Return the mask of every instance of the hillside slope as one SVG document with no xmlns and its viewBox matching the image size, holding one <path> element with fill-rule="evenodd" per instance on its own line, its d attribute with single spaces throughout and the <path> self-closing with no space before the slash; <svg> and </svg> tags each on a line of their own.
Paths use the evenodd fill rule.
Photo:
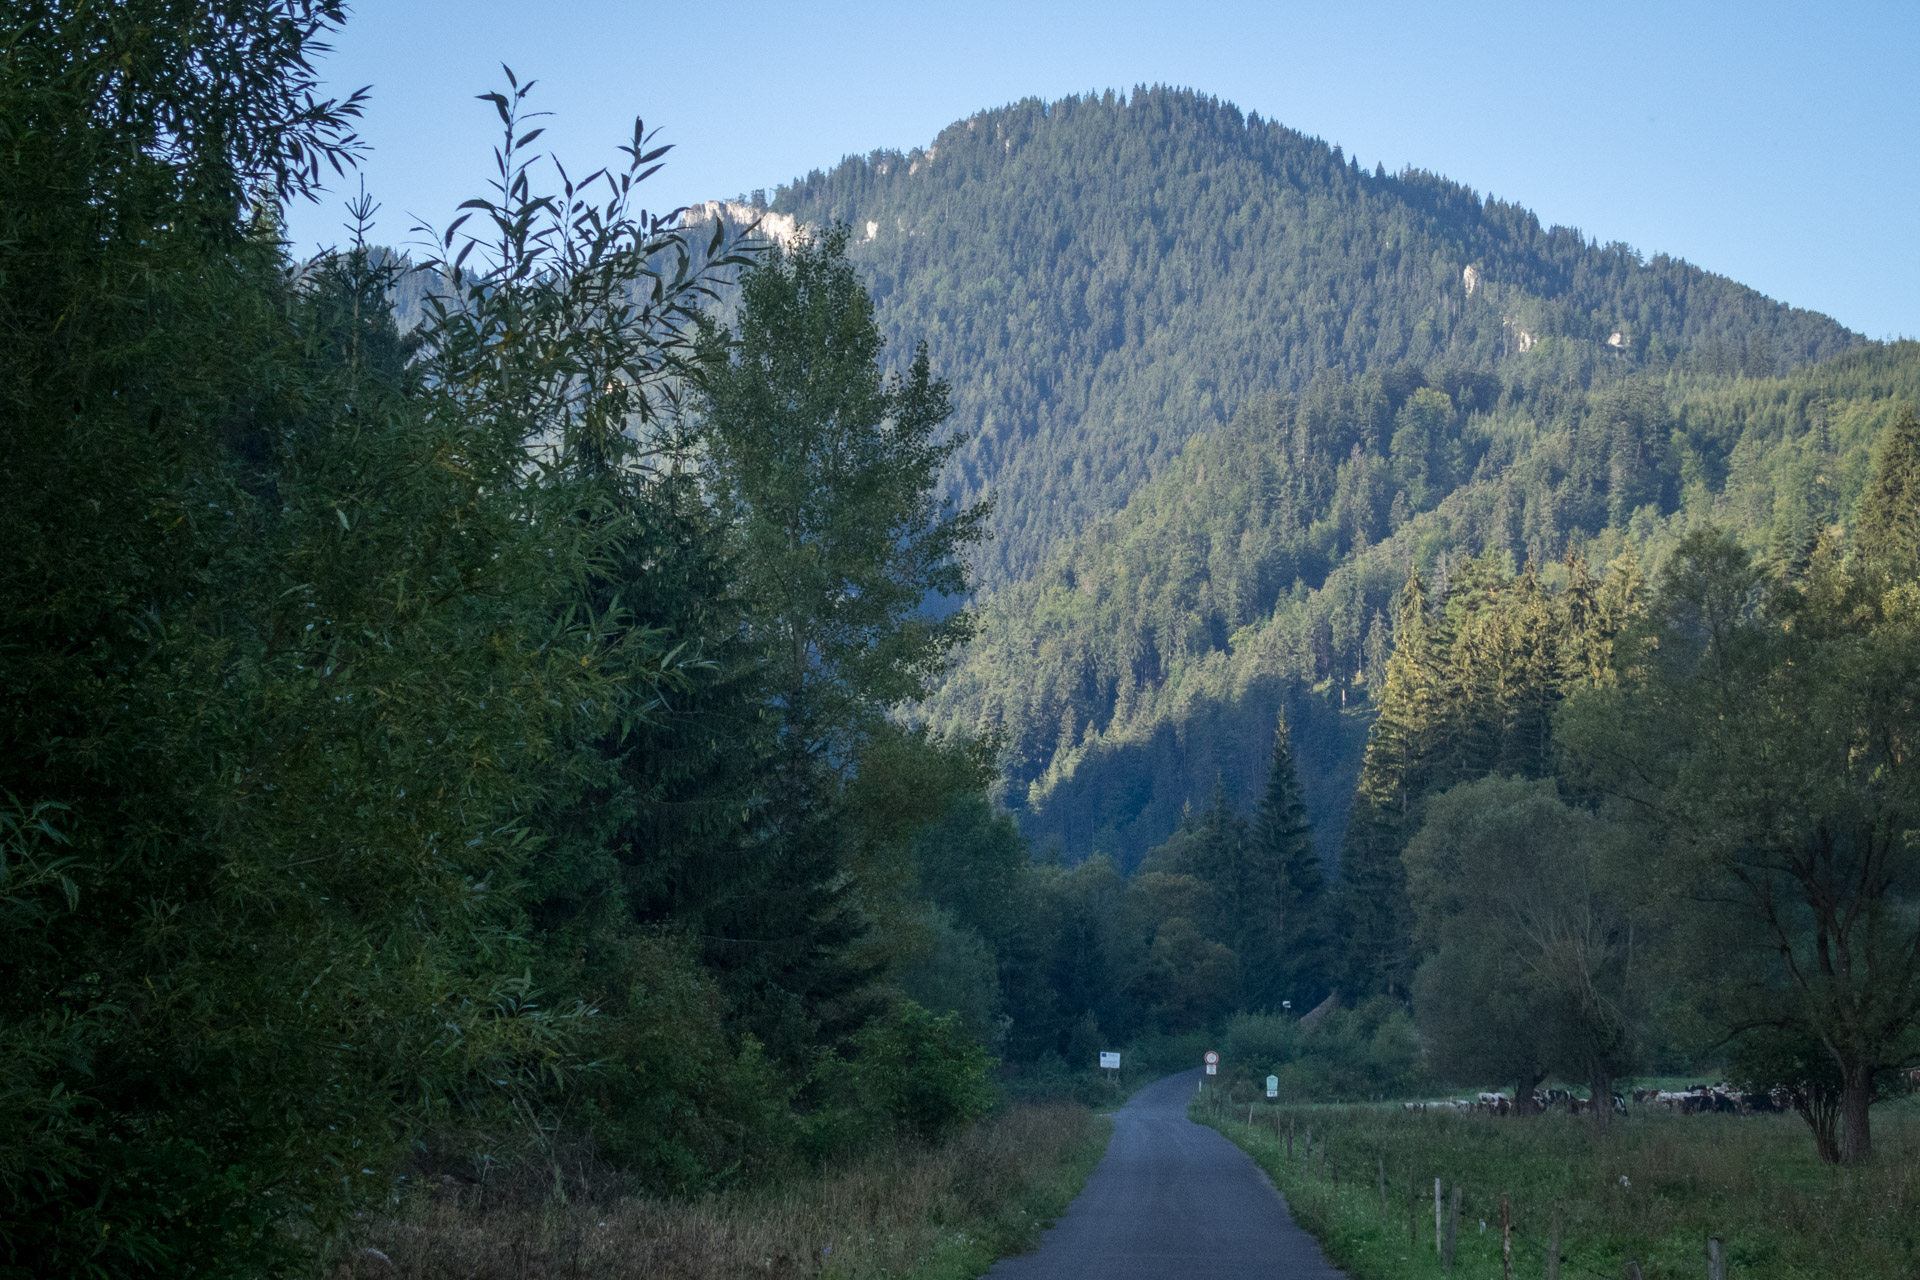
<svg viewBox="0 0 1920 1280">
<path fill-rule="evenodd" d="M 1324 859 L 1337 848 L 1366 730 L 1366 686 L 1390 645 L 1391 600 L 1414 566 L 1443 596 L 1450 563 L 1493 549 L 1516 566 L 1531 559 L 1554 582 L 1568 552 L 1584 555 L 1597 571 L 1626 548 L 1652 563 L 1688 527 L 1709 520 L 1734 528 L 1757 550 L 1799 546 L 1813 526 L 1850 520 L 1876 440 L 1900 401 L 1920 401 L 1920 343 L 1868 348 L 1776 379 L 1650 372 L 1585 389 L 1565 386 L 1534 353 L 1509 367 L 1510 379 L 1411 368 L 1317 379 L 1301 396 L 1269 396 L 1246 407 L 1227 428 L 1195 441 L 1119 511 L 1061 546 L 1030 580 L 1005 587 L 984 600 L 981 637 L 926 711 L 941 727 L 1007 735 L 1009 801 L 1030 836 L 1075 857 L 1103 850 L 1127 866 L 1173 830 L 1184 803 L 1203 804 L 1218 772 L 1245 805 L 1255 797 L 1276 707 L 1288 698 L 1303 782 Z"/>
<path fill-rule="evenodd" d="M 953 382 L 957 424 L 973 437 L 949 478 L 958 497 L 997 496 L 996 541 L 980 567 L 989 586 L 1026 576 L 1058 541 L 1119 507 L 1195 435 L 1223 423 L 1263 393 L 1301 391 L 1318 371 L 1339 368 L 1352 375 L 1401 363 L 1489 370 L 1546 347 L 1563 379 L 1682 363 L 1711 370 L 1771 373 L 1831 356 L 1861 340 L 1825 316 L 1780 305 L 1729 279 L 1542 224 L 1530 213 L 1426 172 L 1364 172 L 1329 145 L 1192 92 L 1158 88 L 1007 106 L 952 124 L 925 150 L 874 153 L 807 176 L 774 193 L 773 210 L 804 222 L 846 221 L 895 352 L 926 339 L 938 370 Z"/>
</svg>

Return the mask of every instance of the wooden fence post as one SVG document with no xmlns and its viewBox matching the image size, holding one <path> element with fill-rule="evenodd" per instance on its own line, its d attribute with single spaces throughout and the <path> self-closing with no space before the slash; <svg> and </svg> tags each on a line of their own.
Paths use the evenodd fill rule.
<svg viewBox="0 0 1920 1280">
<path fill-rule="evenodd" d="M 1715 1235 L 1707 1239 L 1708 1280 L 1726 1280 L 1726 1261 L 1721 1239 Z"/>
<path fill-rule="evenodd" d="M 1384 1172 L 1384 1157 L 1378 1157 L 1378 1186 L 1383 1218 L 1387 1215 L 1389 1211 L 1385 1177 Z"/>
<path fill-rule="evenodd" d="M 1458 1230 L 1462 1206 L 1463 1190 L 1457 1183 L 1452 1190 L 1450 1206 L 1446 1224 L 1445 1247 L 1442 1256 L 1443 1271 L 1451 1271 L 1456 1251 Z"/>
<path fill-rule="evenodd" d="M 1552 1209 L 1547 1271 L 1547 1280 L 1560 1280 L 1562 1245 L 1562 1208 L 1557 1202 Z"/>
<path fill-rule="evenodd" d="M 1512 1280 L 1512 1228 L 1509 1196 L 1503 1193 L 1501 1200 L 1502 1247 L 1504 1280 Z"/>
<path fill-rule="evenodd" d="M 1288 1121 L 1285 1144 L 1286 1148 L 1286 1158 L 1290 1163 L 1293 1158 L 1295 1123 L 1291 1116 Z"/>
<path fill-rule="evenodd" d="M 1434 1210 L 1436 1255 L 1442 1254 L 1443 1231 L 1442 1226 L 1442 1188 L 1441 1179 L 1435 1178 L 1434 1183 L 1433 1202 Z"/>
<path fill-rule="evenodd" d="M 1417 1247 L 1417 1235 L 1420 1200 L 1418 1179 L 1413 1179 L 1410 1183 L 1409 1216 L 1410 1249 Z"/>
<path fill-rule="evenodd" d="M 1312 1128 L 1310 1124 L 1305 1126 L 1304 1145 L 1304 1159 L 1311 1159 L 1312 1155 Z"/>
</svg>

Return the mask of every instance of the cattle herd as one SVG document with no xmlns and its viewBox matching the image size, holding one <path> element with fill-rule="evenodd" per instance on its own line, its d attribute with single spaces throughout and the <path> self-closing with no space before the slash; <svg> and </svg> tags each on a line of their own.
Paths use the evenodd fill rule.
<svg viewBox="0 0 1920 1280">
<path fill-rule="evenodd" d="M 1631 1101 L 1649 1110 L 1658 1108 L 1684 1115 L 1707 1113 L 1756 1114 L 1793 1111 L 1803 1099 L 1798 1089 L 1782 1085 L 1766 1090 L 1745 1090 L 1724 1081 L 1711 1084 L 1696 1084 L 1677 1090 L 1650 1088 L 1633 1090 Z M 1504 1092 L 1480 1092 L 1476 1098 L 1402 1103 L 1409 1111 L 1448 1110 L 1472 1114 L 1509 1115 L 1517 1111 L 1512 1095 Z M 1575 1114 L 1593 1111 L 1593 1101 L 1558 1088 L 1533 1090 L 1531 1110 L 1537 1114 L 1560 1109 Z M 1920 1067 L 1899 1071 L 1898 1082 L 1909 1092 L 1920 1092 Z M 1617 1091 L 1611 1095 L 1613 1111 L 1626 1114 L 1629 1100 Z"/>
<path fill-rule="evenodd" d="M 1648 1108 L 1663 1108 L 1683 1114 L 1706 1113 L 1748 1114 L 1789 1110 L 1792 1105 L 1792 1091 L 1780 1086 L 1768 1092 L 1743 1091 L 1726 1082 L 1693 1085 L 1681 1090 L 1636 1089 L 1631 1096 L 1634 1102 Z M 1480 1092 L 1476 1098 L 1404 1103 L 1405 1110 L 1446 1109 L 1474 1114 L 1509 1115 L 1516 1111 L 1512 1095 L 1502 1092 Z M 1594 1102 L 1558 1088 L 1534 1090 L 1531 1096 L 1534 1113 L 1562 1110 L 1576 1115 L 1593 1111 Z M 1613 1111 L 1626 1114 L 1628 1098 L 1615 1091 L 1611 1096 Z"/>
</svg>

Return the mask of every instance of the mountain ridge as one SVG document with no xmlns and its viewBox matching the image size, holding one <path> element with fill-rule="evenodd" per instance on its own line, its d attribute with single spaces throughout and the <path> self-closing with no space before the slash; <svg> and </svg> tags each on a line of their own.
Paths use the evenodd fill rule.
<svg viewBox="0 0 1920 1280">
<path fill-rule="evenodd" d="M 1052 544 L 1118 507 L 1197 433 L 1220 426 L 1254 395 L 1299 389 L 1324 368 L 1359 373 L 1405 361 L 1493 369 L 1559 337 L 1571 377 L 1690 361 L 1781 369 L 1812 363 L 1865 340 L 1828 317 L 1784 304 L 1676 258 L 1597 241 L 1425 170 L 1365 171 L 1336 147 L 1195 92 L 1156 87 L 1046 101 L 1032 98 L 972 115 L 943 129 L 927 147 L 849 157 L 777 189 L 769 206 L 777 216 L 853 227 L 849 254 L 868 274 L 883 331 L 898 351 L 926 339 L 938 370 L 955 384 L 956 425 L 971 438 L 949 475 L 949 490 L 962 501 L 996 495 L 995 544 L 981 565 L 985 586 L 1029 573 Z"/>
</svg>

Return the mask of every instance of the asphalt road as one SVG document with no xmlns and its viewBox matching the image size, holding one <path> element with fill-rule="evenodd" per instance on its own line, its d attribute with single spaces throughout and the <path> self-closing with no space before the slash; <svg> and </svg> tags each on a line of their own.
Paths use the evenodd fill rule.
<svg viewBox="0 0 1920 1280">
<path fill-rule="evenodd" d="M 1186 1120 L 1186 1106 L 1201 1075 L 1197 1070 L 1168 1077 L 1142 1088 L 1114 1116 L 1114 1131 L 1108 1150 L 1078 1198 L 1045 1235 L 1035 1253 L 1001 1260 L 988 1274 L 998 1280 L 1252 1280 L 1341 1280 L 1343 1274 L 1326 1261 L 1312 1237 L 1294 1224 L 1280 1195 L 1249 1157 L 1216 1131 Z"/>
</svg>

